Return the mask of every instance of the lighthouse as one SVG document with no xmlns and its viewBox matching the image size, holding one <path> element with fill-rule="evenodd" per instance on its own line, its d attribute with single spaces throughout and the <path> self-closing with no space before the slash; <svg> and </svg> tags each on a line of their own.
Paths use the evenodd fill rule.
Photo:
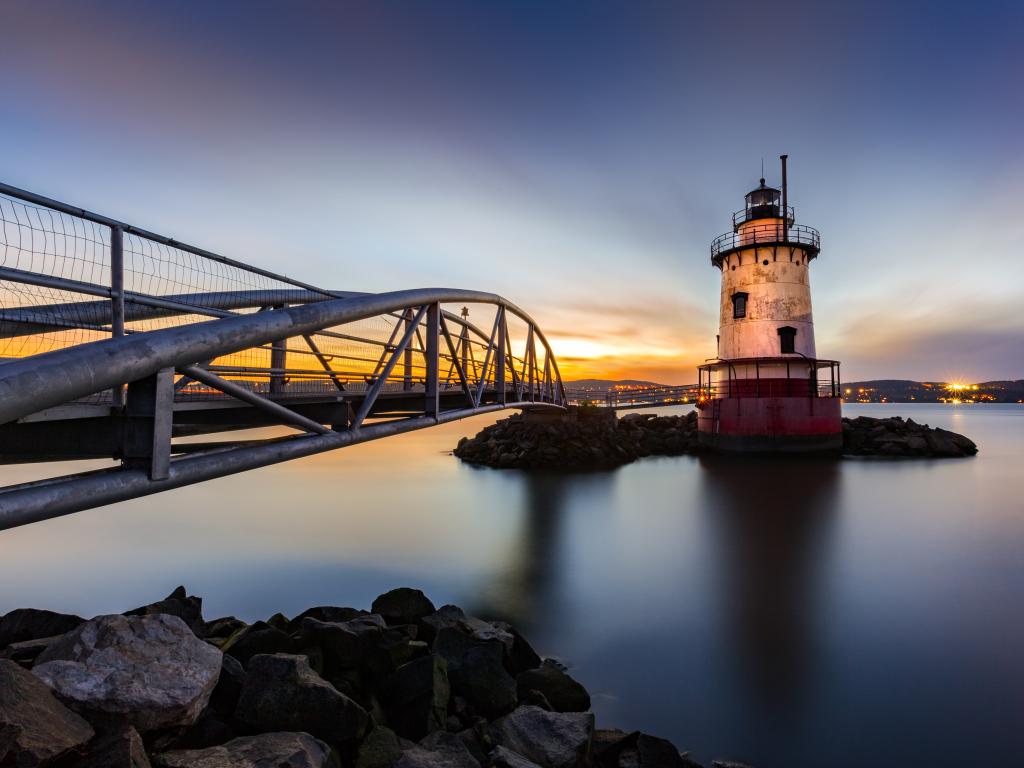
<svg viewBox="0 0 1024 768">
<path fill-rule="evenodd" d="M 745 207 L 733 214 L 733 230 L 716 238 L 711 245 L 711 264 L 721 271 L 720 320 L 716 356 L 699 367 L 698 431 L 701 444 L 711 449 L 736 452 L 839 453 L 842 443 L 839 362 L 816 358 L 809 274 L 811 265 L 820 253 L 820 235 L 815 228 L 796 224 L 795 212 L 788 202 L 786 155 L 782 155 L 781 190 L 766 185 L 764 180 L 745 196 Z"/>
</svg>

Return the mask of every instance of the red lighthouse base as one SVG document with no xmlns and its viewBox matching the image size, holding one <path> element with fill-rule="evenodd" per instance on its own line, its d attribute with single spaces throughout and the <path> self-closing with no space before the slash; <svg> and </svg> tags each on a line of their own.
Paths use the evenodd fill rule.
<svg viewBox="0 0 1024 768">
<path fill-rule="evenodd" d="M 841 399 L 837 397 L 782 396 L 778 397 L 726 397 L 709 399 L 698 404 L 698 436 L 700 444 L 714 450 L 733 452 L 768 453 L 813 453 L 840 454 L 842 447 Z"/>
</svg>

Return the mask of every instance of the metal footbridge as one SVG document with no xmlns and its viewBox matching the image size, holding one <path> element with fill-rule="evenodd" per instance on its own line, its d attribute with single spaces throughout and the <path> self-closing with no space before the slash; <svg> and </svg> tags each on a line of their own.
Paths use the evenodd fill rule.
<svg viewBox="0 0 1024 768">
<path fill-rule="evenodd" d="M 0 488 L 0 530 L 505 408 L 562 410 L 568 402 L 554 355 L 542 331 L 525 311 L 495 293 L 431 287 L 373 294 L 323 289 L 17 188 L 0 183 L 0 464 L 114 459 L 115 465 Z M 279 427 L 270 433 L 241 434 L 257 427 Z"/>
</svg>

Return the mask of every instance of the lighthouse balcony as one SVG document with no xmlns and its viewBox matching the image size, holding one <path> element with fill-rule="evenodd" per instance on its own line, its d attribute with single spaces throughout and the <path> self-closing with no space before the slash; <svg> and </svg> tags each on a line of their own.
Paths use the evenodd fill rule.
<svg viewBox="0 0 1024 768">
<path fill-rule="evenodd" d="M 782 205 L 777 203 L 761 204 L 754 203 L 746 206 L 733 214 L 733 223 L 734 231 L 746 222 L 758 219 L 782 219 L 781 211 Z M 787 206 L 786 223 L 790 226 L 795 225 L 795 211 L 793 206 Z"/>
<path fill-rule="evenodd" d="M 815 228 L 803 225 L 786 226 L 781 222 L 747 226 L 738 231 L 723 234 L 712 241 L 710 250 L 712 265 L 721 268 L 724 259 L 731 254 L 744 249 L 755 247 L 796 246 L 807 252 L 809 260 L 815 258 L 820 250 L 820 234 Z"/>
<path fill-rule="evenodd" d="M 719 399 L 812 398 L 841 398 L 840 370 L 838 361 L 806 358 L 802 356 L 789 357 L 733 359 L 708 362 L 698 368 L 698 403 Z"/>
</svg>

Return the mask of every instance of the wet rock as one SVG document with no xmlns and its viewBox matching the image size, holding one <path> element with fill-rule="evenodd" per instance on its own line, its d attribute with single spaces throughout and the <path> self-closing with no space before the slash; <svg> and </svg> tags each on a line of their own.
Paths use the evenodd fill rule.
<svg viewBox="0 0 1024 768">
<path fill-rule="evenodd" d="M 330 747 L 307 733 L 297 732 L 277 732 L 237 738 L 223 745 L 200 750 L 177 750 L 155 755 L 153 759 L 153 768 L 326 768 L 332 763 Z"/>
<path fill-rule="evenodd" d="M 594 716 L 590 713 L 563 713 L 549 712 L 533 706 L 523 706 L 494 722 L 489 728 L 490 736 L 496 746 L 503 746 L 545 768 L 570 768 L 588 757 L 591 737 L 594 729 Z"/>
<path fill-rule="evenodd" d="M 539 691 L 555 711 L 564 712 L 582 712 L 590 709 L 590 696 L 584 687 L 574 679 L 559 665 L 550 659 L 546 659 L 538 669 L 524 671 L 516 679 L 518 694 L 521 699 L 531 691 Z"/>
<path fill-rule="evenodd" d="M 85 619 L 75 615 L 63 614 L 45 610 L 31 609 L 15 609 L 0 618 L 0 649 L 15 643 L 62 635 L 84 623 Z"/>
<path fill-rule="evenodd" d="M 389 722 L 396 732 L 406 738 L 417 740 L 434 731 L 445 728 L 450 691 L 447 666 L 443 658 L 435 654 L 409 662 L 399 668 L 389 680 L 386 687 L 385 705 Z"/>
<path fill-rule="evenodd" d="M 306 731 L 328 742 L 338 743 L 360 738 L 364 733 L 368 720 L 367 712 L 357 703 L 339 691 L 310 668 L 306 657 L 283 654 L 255 655 L 250 661 L 239 698 L 235 714 L 238 720 L 253 728 L 264 731 Z"/>
<path fill-rule="evenodd" d="M 202 617 L 202 598 L 194 596 L 188 596 L 184 586 L 179 586 L 165 599 L 124 613 L 125 616 L 138 616 L 164 614 L 178 616 L 195 632 L 200 635 L 204 625 Z"/>
<path fill-rule="evenodd" d="M 356 768 L 390 768 L 402 754 L 402 749 L 398 737 L 395 732 L 385 726 L 377 725 L 364 739 L 359 748 L 356 761 Z"/>
<path fill-rule="evenodd" d="M 480 764 L 458 735 L 443 731 L 439 731 L 431 734 L 419 744 L 403 752 L 401 757 L 394 764 L 394 768 L 480 768 Z"/>
<path fill-rule="evenodd" d="M 48 687 L 30 672 L 10 660 L 0 660 L 0 764 L 22 767 L 47 765 L 56 759 L 79 750 L 93 737 L 94 732 L 89 723 L 59 702 Z"/>
<path fill-rule="evenodd" d="M 74 763 L 74 768 L 151 768 L 151 764 L 146 752 L 142 738 L 136 730 L 130 727 L 109 731 L 100 735 L 89 744 L 86 758 Z"/>
<path fill-rule="evenodd" d="M 371 609 L 372 613 L 381 615 L 388 625 L 405 624 L 414 624 L 419 620 L 435 612 L 435 608 L 431 601 L 420 590 L 402 587 L 395 589 L 381 595 L 374 600 Z"/>
<path fill-rule="evenodd" d="M 261 621 L 257 621 L 253 624 L 245 627 L 234 634 L 221 646 L 221 650 L 237 659 L 243 666 L 247 666 L 250 659 L 258 654 L 292 653 L 297 650 L 295 641 L 287 634 L 279 629 Z"/>
<path fill-rule="evenodd" d="M 88 719 L 98 722 L 126 722 L 143 732 L 168 727 L 192 724 L 206 705 L 219 676 L 221 665 L 221 652 L 196 637 L 180 618 L 165 614 L 131 617 L 115 615 L 98 617 L 81 625 L 52 644 L 39 656 L 32 670 L 33 674 L 51 687 L 62 701 Z"/>
</svg>

